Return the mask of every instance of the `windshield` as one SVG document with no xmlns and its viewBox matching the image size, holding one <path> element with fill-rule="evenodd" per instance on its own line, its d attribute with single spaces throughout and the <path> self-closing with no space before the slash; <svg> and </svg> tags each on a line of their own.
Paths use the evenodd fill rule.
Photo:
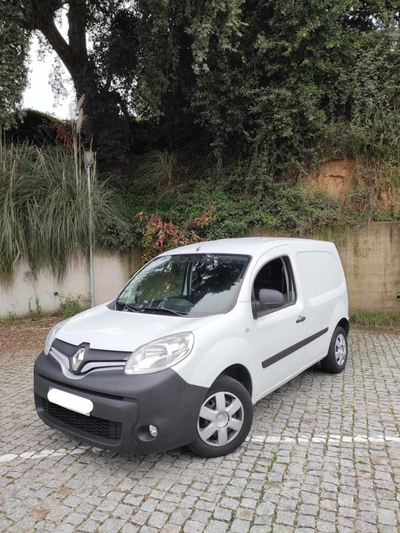
<svg viewBox="0 0 400 533">
<path fill-rule="evenodd" d="M 145 266 L 128 284 L 121 293 L 117 301 L 125 310 L 145 312 L 156 312 L 197 317 L 224 313 L 230 310 L 236 301 L 240 285 L 250 258 L 243 255 L 213 254 L 193 254 L 191 255 L 174 255 L 158 257 Z"/>
</svg>

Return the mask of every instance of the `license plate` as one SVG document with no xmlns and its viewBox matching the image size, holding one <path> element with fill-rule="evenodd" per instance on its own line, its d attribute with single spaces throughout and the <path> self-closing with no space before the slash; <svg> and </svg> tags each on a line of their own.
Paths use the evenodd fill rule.
<svg viewBox="0 0 400 533">
<path fill-rule="evenodd" d="M 92 401 L 88 399 L 69 393 L 53 388 L 49 388 L 47 398 L 50 402 L 70 410 L 84 415 L 89 416 L 94 406 Z"/>
</svg>

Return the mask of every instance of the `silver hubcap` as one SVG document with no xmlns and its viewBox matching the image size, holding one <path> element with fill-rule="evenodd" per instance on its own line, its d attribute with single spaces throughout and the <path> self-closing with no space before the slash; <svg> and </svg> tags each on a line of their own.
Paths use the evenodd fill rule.
<svg viewBox="0 0 400 533">
<path fill-rule="evenodd" d="M 345 338 L 343 334 L 339 334 L 336 339 L 335 346 L 335 354 L 336 360 L 338 365 L 341 366 L 343 365 L 345 360 L 347 351 Z"/>
<path fill-rule="evenodd" d="M 238 434 L 243 426 L 244 418 L 244 409 L 242 403 L 234 394 L 226 392 L 217 392 L 208 398 L 203 404 L 200 411 L 197 427 L 200 438 L 207 444 L 215 447 L 223 446 L 232 441 Z"/>
</svg>

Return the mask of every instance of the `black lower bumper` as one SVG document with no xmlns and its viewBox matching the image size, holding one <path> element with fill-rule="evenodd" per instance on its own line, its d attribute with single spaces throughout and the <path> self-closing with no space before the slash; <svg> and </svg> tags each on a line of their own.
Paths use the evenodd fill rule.
<svg viewBox="0 0 400 533">
<path fill-rule="evenodd" d="M 79 379 L 70 379 L 64 376 L 59 362 L 51 356 L 45 356 L 43 351 L 36 360 L 34 374 L 34 390 L 36 410 L 39 416 L 46 424 L 59 430 L 69 436 L 74 437 L 90 445 L 123 453 L 150 454 L 168 450 L 191 443 L 195 438 L 199 411 L 207 392 L 206 388 L 188 384 L 176 372 L 171 369 L 152 374 L 128 376 L 121 369 L 102 372 L 92 372 Z M 90 416 L 81 415 L 47 401 L 47 395 L 50 388 L 54 388 L 89 399 L 93 402 L 94 406 Z M 157 437 L 152 437 L 148 430 L 150 424 L 156 426 L 158 433 Z"/>
</svg>

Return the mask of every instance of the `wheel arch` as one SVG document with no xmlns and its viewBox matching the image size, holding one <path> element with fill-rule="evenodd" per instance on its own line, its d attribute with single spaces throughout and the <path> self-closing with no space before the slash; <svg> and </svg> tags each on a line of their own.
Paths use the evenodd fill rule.
<svg viewBox="0 0 400 533">
<path fill-rule="evenodd" d="M 244 365 L 236 363 L 228 367 L 220 373 L 218 377 L 224 375 L 230 376 L 235 379 L 245 387 L 249 394 L 252 399 L 253 391 L 253 385 L 250 372 Z"/>
<path fill-rule="evenodd" d="M 337 324 L 336 327 L 342 327 L 346 333 L 346 337 L 348 335 L 350 326 L 349 321 L 347 318 L 343 317 Z"/>
</svg>

